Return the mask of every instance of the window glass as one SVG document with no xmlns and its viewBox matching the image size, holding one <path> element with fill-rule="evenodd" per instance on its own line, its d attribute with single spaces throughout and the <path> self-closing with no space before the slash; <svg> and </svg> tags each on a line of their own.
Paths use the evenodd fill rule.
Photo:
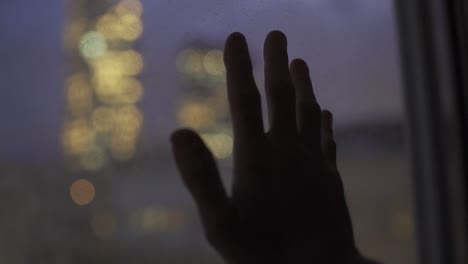
<svg viewBox="0 0 468 264">
<path fill-rule="evenodd" d="M 0 218 L 0 263 L 221 263 L 220 259 L 205 241 L 193 203 L 176 172 L 168 140 L 170 133 L 179 126 L 192 127 L 200 133 L 217 158 L 227 185 L 231 175 L 232 134 L 227 106 L 222 51 L 225 38 L 233 31 L 243 32 L 249 43 L 258 87 L 263 88 L 262 46 L 266 33 L 277 28 L 288 35 L 290 58 L 301 57 L 309 63 L 316 94 L 323 108 L 331 110 L 335 115 L 339 164 L 353 220 L 358 245 L 365 255 L 387 263 L 416 263 L 410 179 L 403 129 L 404 122 L 393 1 L 356 0 L 340 1 L 271 0 L 203 1 L 186 0 L 170 1 L 133 0 L 107 1 L 79 0 L 49 1 L 5 1 L 0 4 L 0 54 L 1 62 L 0 121 L 0 202 L 3 212 Z"/>
</svg>

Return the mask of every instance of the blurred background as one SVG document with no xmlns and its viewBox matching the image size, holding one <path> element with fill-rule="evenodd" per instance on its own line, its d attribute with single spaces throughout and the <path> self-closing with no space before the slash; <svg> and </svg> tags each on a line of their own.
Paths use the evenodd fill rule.
<svg viewBox="0 0 468 264">
<path fill-rule="evenodd" d="M 280 29 L 289 37 L 290 58 L 302 57 L 309 63 L 317 96 L 323 108 L 332 110 L 335 114 L 339 161 L 359 246 L 366 255 L 387 263 L 416 263 L 409 168 L 404 137 L 404 121 L 393 1 L 357 0 L 199 0 L 160 0 L 49 0 L 43 1 L 20 0 L 0 2 L 0 207 L 0 263 L 21 264 L 142 263 L 223 263 L 204 240 L 194 206 L 175 170 L 168 142 L 171 131 L 181 126 L 194 128 L 200 133 L 219 161 L 226 183 L 230 183 L 231 169 L 232 135 L 226 97 L 222 48 L 226 36 L 233 31 L 244 32 L 250 45 L 258 87 L 263 87 L 262 45 L 268 31 Z"/>
</svg>

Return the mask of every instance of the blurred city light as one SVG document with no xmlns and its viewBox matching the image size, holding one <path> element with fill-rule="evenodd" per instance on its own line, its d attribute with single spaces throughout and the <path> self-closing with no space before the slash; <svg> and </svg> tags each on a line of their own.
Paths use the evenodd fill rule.
<svg viewBox="0 0 468 264">
<path fill-rule="evenodd" d="M 188 89 L 198 89 L 193 93 L 187 93 L 179 106 L 177 114 L 177 118 L 180 125 L 185 127 L 189 127 L 200 133 L 203 139 L 216 158 L 221 159 L 229 158 L 232 154 L 233 142 L 230 129 L 226 91 L 225 70 L 222 50 L 218 49 L 207 48 L 202 46 L 188 47 L 179 52 L 176 58 L 176 66 L 180 73 L 187 81 Z M 203 97 L 196 96 L 203 93 Z"/>
<path fill-rule="evenodd" d="M 222 75 L 225 73 L 225 69 L 223 59 L 223 52 L 220 50 L 213 50 L 206 53 L 206 54 L 203 59 L 203 65 L 205 69 L 206 72 L 213 75 Z"/>
<path fill-rule="evenodd" d="M 95 4 L 91 2 L 81 2 L 81 7 L 75 10 L 84 10 L 89 7 L 96 10 L 100 8 L 104 11 L 93 19 L 82 13 L 75 17 L 70 22 L 65 35 L 65 46 L 72 47 L 71 54 L 80 54 L 84 60 L 76 57 L 70 74 L 66 83 L 66 90 L 68 114 L 63 130 L 62 141 L 64 152 L 78 168 L 88 171 L 98 171 L 103 169 L 112 158 L 116 160 L 129 160 L 135 155 L 137 143 L 143 120 L 141 113 L 135 104 L 139 102 L 143 95 L 143 86 L 138 77 L 144 66 L 144 60 L 141 54 L 133 48 L 133 44 L 141 35 L 143 28 L 141 20 L 142 6 L 140 0 L 122 0 L 113 5 Z"/>
<path fill-rule="evenodd" d="M 200 102 L 185 102 L 180 108 L 178 114 L 178 120 L 181 125 L 185 127 L 190 127 L 195 129 L 199 129 L 213 126 L 215 122 L 216 115 L 214 111 L 210 105 Z"/>
<path fill-rule="evenodd" d="M 94 31 L 89 31 L 91 32 L 88 32 L 81 38 L 79 46 L 82 56 L 87 59 L 94 59 L 104 55 L 107 50 L 107 44 L 105 39 L 103 35 L 99 33 Z"/>
<path fill-rule="evenodd" d="M 71 184 L 70 189 L 70 195 L 73 201 L 77 204 L 81 206 L 86 205 L 90 203 L 94 200 L 95 196 L 95 189 L 94 184 L 89 181 L 84 179 L 79 179 L 81 180 L 77 180 Z"/>
<path fill-rule="evenodd" d="M 185 213 L 181 210 L 165 208 L 161 207 L 148 207 L 144 208 L 138 208 L 130 215 L 129 222 L 133 230 L 147 233 L 160 232 L 174 231 L 183 229 L 187 224 L 187 217 Z"/>
<path fill-rule="evenodd" d="M 223 159 L 227 158 L 232 155 L 233 145 L 233 140 L 231 135 L 224 133 L 203 133 L 205 134 L 201 134 L 201 136 L 204 141 L 215 157 L 219 159 Z"/>
</svg>

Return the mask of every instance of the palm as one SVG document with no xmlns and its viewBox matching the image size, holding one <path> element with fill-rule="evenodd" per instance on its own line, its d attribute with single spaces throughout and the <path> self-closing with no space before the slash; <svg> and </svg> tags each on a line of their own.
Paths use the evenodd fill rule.
<svg viewBox="0 0 468 264">
<path fill-rule="evenodd" d="M 357 254 L 354 244 L 352 229 L 341 182 L 336 166 L 336 154 L 332 130 L 331 113 L 321 110 L 313 93 L 307 66 L 302 60 L 294 60 L 289 69 L 285 36 L 279 32 L 271 32 L 265 43 L 265 82 L 270 130 L 264 133 L 259 93 L 252 75 L 252 68 L 245 39 L 240 33 L 234 33 L 228 38 L 225 48 L 225 62 L 227 73 L 228 93 L 234 133 L 234 178 L 231 197 L 228 197 L 220 179 L 213 157 L 196 133 L 189 130 L 180 130 L 174 133 L 173 138 L 175 157 L 185 183 L 191 192 L 198 205 L 207 238 L 229 263 L 298 263 L 305 260 L 314 260 L 321 263 L 334 263 L 351 255 Z"/>
</svg>

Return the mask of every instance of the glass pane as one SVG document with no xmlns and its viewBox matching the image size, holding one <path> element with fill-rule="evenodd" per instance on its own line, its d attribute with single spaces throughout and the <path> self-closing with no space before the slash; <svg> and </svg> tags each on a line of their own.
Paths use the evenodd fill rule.
<svg viewBox="0 0 468 264">
<path fill-rule="evenodd" d="M 257 0 L 253 1 L 184 0 L 174 1 L 126 0 L 117 1 L 70 0 L 66 1 L 28 1 L 27 8 L 23 1 L 3 1 L 0 10 L 1 72 L 0 127 L 0 200 L 3 210 L 0 228 L 0 263 L 221 263 L 220 258 L 205 242 L 194 205 L 176 172 L 168 142 L 169 134 L 179 126 L 191 127 L 200 132 L 219 161 L 226 183 L 230 183 L 231 167 L 232 135 L 226 97 L 222 51 L 225 38 L 233 31 L 243 32 L 248 39 L 258 86 L 263 87 L 262 47 L 266 34 L 275 28 L 284 31 L 289 39 L 290 58 L 301 57 L 309 63 L 317 96 L 323 108 L 330 109 L 335 115 L 340 170 L 343 178 L 359 247 L 365 255 L 387 263 L 416 263 L 410 184 L 407 155 L 403 135 L 403 115 L 393 1 L 356 0 L 346 1 Z"/>
</svg>

